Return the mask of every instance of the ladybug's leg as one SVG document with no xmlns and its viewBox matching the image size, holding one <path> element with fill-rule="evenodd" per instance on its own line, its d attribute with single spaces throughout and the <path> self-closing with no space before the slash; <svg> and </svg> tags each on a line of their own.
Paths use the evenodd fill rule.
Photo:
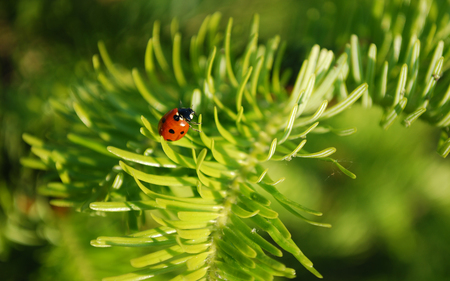
<svg viewBox="0 0 450 281">
<path fill-rule="evenodd" d="M 188 123 L 195 125 L 199 125 L 203 123 L 199 123 L 191 121 Z"/>
<path fill-rule="evenodd" d="M 195 128 L 190 125 L 190 128 L 195 131 L 199 132 L 203 132 Z M 195 123 L 198 124 L 202 124 L 200 123 Z M 192 123 L 192 122 L 191 121 L 191 123 Z"/>
</svg>

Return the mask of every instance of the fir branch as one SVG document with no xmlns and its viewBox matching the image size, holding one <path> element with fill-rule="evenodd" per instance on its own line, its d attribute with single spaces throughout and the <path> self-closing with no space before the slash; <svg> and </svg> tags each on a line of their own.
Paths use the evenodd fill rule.
<svg viewBox="0 0 450 281">
<path fill-rule="evenodd" d="M 99 83 L 87 83 L 74 88 L 70 106 L 55 103 L 55 109 L 71 123 L 75 115 L 80 119 L 66 139 L 52 145 L 24 134 L 24 140 L 32 146 L 32 150 L 42 161 L 24 160 L 24 164 L 55 172 L 57 176 L 42 191 L 45 195 L 60 198 L 51 202 L 56 205 L 76 207 L 79 211 L 128 212 L 133 233 L 124 237 L 99 237 L 90 243 L 97 247 L 123 246 L 132 247 L 163 246 L 145 255 L 130 262 L 138 271 L 104 280 L 144 280 L 160 274 L 168 280 L 213 280 L 220 278 L 239 280 L 271 280 L 274 276 L 295 277 L 295 272 L 271 257 L 284 254 L 280 249 L 290 253 L 308 270 L 318 277 L 322 277 L 292 239 L 288 230 L 271 207 L 271 201 L 258 191 L 261 187 L 287 210 L 308 223 L 327 228 L 330 224 L 314 222 L 302 216 L 303 212 L 315 215 L 322 214 L 292 201 L 277 190 L 276 185 L 285 179 L 271 180 L 262 164 L 268 161 L 288 161 L 296 157 L 321 159 L 335 163 L 350 178 L 357 177 L 330 157 L 336 150 L 333 146 L 313 153 L 306 151 L 308 134 L 330 132 L 342 135 L 354 133 L 356 129 L 338 130 L 327 124 L 327 120 L 347 109 L 361 97 L 364 106 L 380 105 L 386 110 L 381 125 L 386 128 L 405 112 L 404 125 L 409 126 L 419 118 L 443 128 L 438 151 L 444 157 L 450 152 L 449 131 L 450 120 L 449 87 L 441 84 L 443 71 L 447 68 L 442 55 L 445 51 L 442 37 L 446 29 L 437 30 L 436 37 L 425 37 L 426 21 L 437 22 L 438 18 L 427 18 L 420 5 L 412 4 L 409 13 L 420 16 L 406 27 L 400 20 L 382 41 L 366 46 L 360 44 L 357 35 L 352 36 L 346 52 L 336 58 L 332 51 L 314 46 L 299 70 L 291 93 L 286 90 L 279 73 L 284 45 L 277 36 L 264 45 L 258 45 L 258 16 L 254 18 L 246 49 L 240 57 L 230 52 L 233 41 L 232 19 L 228 24 L 224 40 L 220 41 L 218 26 L 220 15 L 216 14 L 206 18 L 198 34 L 191 39 L 189 64 L 181 52 L 183 43 L 175 21 L 172 27 L 173 42 L 171 68 L 160 43 L 160 23 L 156 22 L 145 53 L 145 79 L 137 68 L 127 72 L 113 64 L 103 43 L 99 43 L 100 55 L 106 69 L 102 65 L 98 56 L 92 58 Z M 179 141 L 167 143 L 157 134 L 156 125 L 163 114 L 169 109 L 177 106 L 179 100 L 192 105 L 199 114 L 200 133 L 192 132 Z M 138 222 L 134 213 L 148 211 L 160 226 L 150 229 Z M 400 13 L 390 17 L 401 19 L 406 16 Z M 263 235 L 258 234 L 250 225 L 256 225 Z M 333 100 L 339 101 L 328 107 Z M 219 52 L 221 45 L 225 51 Z"/>
</svg>

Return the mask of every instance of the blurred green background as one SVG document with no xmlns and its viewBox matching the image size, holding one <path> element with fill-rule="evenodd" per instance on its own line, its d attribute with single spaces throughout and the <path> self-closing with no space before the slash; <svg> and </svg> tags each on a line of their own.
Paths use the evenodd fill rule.
<svg viewBox="0 0 450 281">
<path fill-rule="evenodd" d="M 373 1 L 306 1 L 284 0 L 209 1 L 189 0 L 124 1 L 114 0 L 79 1 L 57 0 L 1 0 L 0 5 L 0 227 L 0 275 L 2 280 L 94 280 L 130 271 L 129 258 L 137 255 L 135 250 L 117 248 L 103 249 L 91 247 L 89 241 L 101 235 L 121 235 L 121 215 L 109 215 L 105 218 L 98 218 L 64 209 L 50 208 L 46 199 L 35 194 L 46 174 L 21 167 L 20 158 L 31 153 L 21 137 L 24 132 L 40 137 L 67 134 L 67 125 L 52 112 L 49 97 L 66 97 L 72 84 L 92 75 L 91 58 L 97 52 L 97 41 L 104 40 L 114 61 L 128 67 L 142 67 L 145 47 L 150 36 L 154 19 L 162 20 L 163 33 L 168 33 L 171 18 L 178 17 L 184 40 L 195 33 L 206 15 L 220 10 L 223 20 L 231 16 L 235 19 L 234 31 L 238 34 L 246 29 L 254 13 L 260 13 L 260 42 L 279 34 L 288 44 L 284 66 L 297 71 L 312 45 L 317 44 L 341 54 L 352 33 L 365 40 L 382 35 L 373 30 L 370 13 Z M 280 187 L 281 191 L 300 203 L 325 213 L 321 221 L 333 224 L 331 230 L 309 226 L 278 207 L 284 222 L 292 232 L 293 238 L 327 280 L 447 280 L 450 273 L 447 257 L 450 250 L 450 163 L 435 152 L 438 134 L 434 128 L 419 122 L 408 130 L 397 124 L 385 132 L 377 126 L 383 112 L 376 108 L 368 110 L 356 106 L 335 119 L 336 123 L 358 128 L 358 134 L 343 138 L 330 135 L 313 135 L 308 142 L 319 150 L 330 145 L 337 148 L 336 159 L 359 176 L 354 181 L 346 177 L 331 163 L 305 159 L 298 159 L 272 166 L 271 178 L 288 177 Z M 298 280 L 318 280 L 287 254 L 284 258 L 288 266 L 297 269 Z M 233 47 L 241 47 L 238 40 Z"/>
</svg>

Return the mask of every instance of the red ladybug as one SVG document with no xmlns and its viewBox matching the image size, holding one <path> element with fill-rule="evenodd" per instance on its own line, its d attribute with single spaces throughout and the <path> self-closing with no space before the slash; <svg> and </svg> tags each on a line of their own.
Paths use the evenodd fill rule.
<svg viewBox="0 0 450 281">
<path fill-rule="evenodd" d="M 170 141 L 175 141 L 181 139 L 188 131 L 192 124 L 196 125 L 200 124 L 191 121 L 195 114 L 194 110 L 190 108 L 175 108 L 166 113 L 160 120 L 158 125 L 158 129 L 159 133 L 165 140 Z M 192 129 L 198 131 L 194 128 Z"/>
</svg>

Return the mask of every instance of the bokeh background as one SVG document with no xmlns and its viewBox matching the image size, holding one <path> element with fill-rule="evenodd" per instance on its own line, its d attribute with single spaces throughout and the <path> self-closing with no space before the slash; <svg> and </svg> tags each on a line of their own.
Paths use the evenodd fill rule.
<svg viewBox="0 0 450 281">
<path fill-rule="evenodd" d="M 24 132 L 43 138 L 49 134 L 66 135 L 68 128 L 51 110 L 51 98 L 68 96 L 71 85 L 93 74 L 91 59 L 97 52 L 97 41 L 104 40 L 114 61 L 127 67 L 142 67 L 145 47 L 151 35 L 153 20 L 161 20 L 163 32 L 169 32 L 171 18 L 178 17 L 184 39 L 196 33 L 206 15 L 221 11 L 224 26 L 228 17 L 234 17 L 234 33 L 244 32 L 255 12 L 260 14 L 260 42 L 278 34 L 288 43 L 284 66 L 297 71 L 312 45 L 317 44 L 340 54 L 354 32 L 363 41 L 372 41 L 382 34 L 374 28 L 372 1 L 344 1 L 246 0 L 242 1 L 158 0 L 97 0 L 93 1 L 47 0 L 0 0 L 0 280 L 94 280 L 131 271 L 128 259 L 139 255 L 127 248 L 104 249 L 91 247 L 89 241 L 101 235 L 123 235 L 121 215 L 109 215 L 105 218 L 98 218 L 66 209 L 49 207 L 47 198 L 37 195 L 36 190 L 45 179 L 46 174 L 21 167 L 20 158 L 29 155 L 29 147 L 21 140 Z M 448 280 L 450 273 L 448 255 L 450 248 L 450 162 L 435 153 L 438 134 L 436 129 L 420 122 L 407 130 L 398 124 L 384 132 L 378 125 L 382 113 L 380 108 L 363 109 L 356 105 L 333 121 L 359 130 L 352 136 L 315 135 L 308 141 L 319 150 L 330 145 L 337 148 L 336 158 L 358 176 L 353 180 L 342 174 L 332 163 L 315 160 L 298 159 L 272 166 L 272 178 L 288 177 L 280 187 L 281 191 L 300 203 L 325 213 L 320 220 L 334 225 L 331 229 L 324 229 L 305 224 L 278 207 L 282 219 L 291 231 L 296 242 L 327 280 Z M 284 262 L 297 270 L 298 280 L 317 280 L 293 258 L 286 254 Z M 237 40 L 233 47 L 241 47 Z"/>
</svg>

